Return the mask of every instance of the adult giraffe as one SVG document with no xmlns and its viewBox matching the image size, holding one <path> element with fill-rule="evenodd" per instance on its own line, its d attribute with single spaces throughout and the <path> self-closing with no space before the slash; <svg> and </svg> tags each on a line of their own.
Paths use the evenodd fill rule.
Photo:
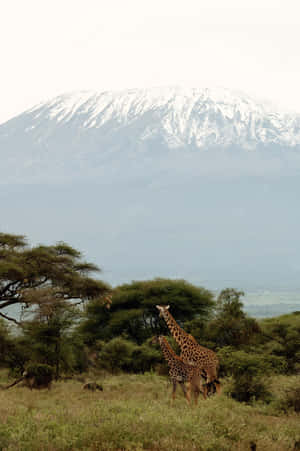
<svg viewBox="0 0 300 451">
<path fill-rule="evenodd" d="M 183 330 L 177 323 L 169 311 L 169 305 L 165 306 L 156 305 L 156 306 L 160 313 L 160 317 L 163 317 L 173 337 L 182 350 L 180 356 L 184 362 L 197 367 L 202 370 L 205 376 L 208 387 L 214 386 L 217 392 L 220 393 L 221 389 L 220 383 L 218 379 L 218 375 L 219 361 L 217 356 L 214 351 L 211 350 L 198 344 L 194 337 Z"/>
</svg>

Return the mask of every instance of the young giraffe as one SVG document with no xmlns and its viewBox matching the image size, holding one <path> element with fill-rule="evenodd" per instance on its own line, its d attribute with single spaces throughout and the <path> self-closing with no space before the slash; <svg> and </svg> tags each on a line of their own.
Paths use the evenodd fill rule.
<svg viewBox="0 0 300 451">
<path fill-rule="evenodd" d="M 162 306 L 156 305 L 160 313 L 160 317 L 163 317 L 175 340 L 182 350 L 180 356 L 184 362 L 197 367 L 205 373 L 206 381 L 209 388 L 214 388 L 219 394 L 221 390 L 220 383 L 218 379 L 218 372 L 219 362 L 217 356 L 213 351 L 198 344 L 194 337 L 183 330 L 177 323 L 169 311 L 169 306 Z"/>
<path fill-rule="evenodd" d="M 174 402 L 177 385 L 177 381 L 181 386 L 188 404 L 190 404 L 191 393 L 192 391 L 194 398 L 196 406 L 200 392 L 201 392 L 205 400 L 207 396 L 207 386 L 202 383 L 202 373 L 200 369 L 194 366 L 184 363 L 181 357 L 177 356 L 167 341 L 165 337 L 159 335 L 158 340 L 164 356 L 166 360 L 169 367 L 169 375 L 171 380 L 173 384 L 172 399 Z M 188 388 L 185 387 L 185 381 L 188 385 Z"/>
</svg>

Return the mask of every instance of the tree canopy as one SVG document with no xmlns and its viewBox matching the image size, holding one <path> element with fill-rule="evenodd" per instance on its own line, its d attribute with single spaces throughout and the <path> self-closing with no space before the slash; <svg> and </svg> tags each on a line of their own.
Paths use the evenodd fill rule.
<svg viewBox="0 0 300 451">
<path fill-rule="evenodd" d="M 120 285 L 113 290 L 112 303 L 108 308 L 96 300 L 88 303 L 86 309 L 86 319 L 82 325 L 82 331 L 85 335 L 87 342 L 92 343 L 99 339 L 107 340 L 120 335 L 125 336 L 140 344 L 153 335 L 169 333 L 164 321 L 160 319 L 156 308 L 156 304 L 169 304 L 171 313 L 182 326 L 184 322 L 198 316 L 207 317 L 214 305 L 213 294 L 209 291 L 201 287 L 197 287 L 183 280 L 159 279 L 145 281 L 135 281 L 130 284 Z"/>
<path fill-rule="evenodd" d="M 289 373 L 299 372 L 300 366 L 300 312 L 293 312 L 295 313 L 280 316 L 278 317 L 265 319 L 261 321 L 262 335 L 262 343 L 264 350 L 274 356 L 285 358 L 286 364 L 286 371 Z"/>
<path fill-rule="evenodd" d="M 73 301 L 82 302 L 102 298 L 111 289 L 105 282 L 89 277 L 91 273 L 101 271 L 96 265 L 84 261 L 80 252 L 64 242 L 60 242 L 49 246 L 43 245 L 29 246 L 24 236 L 0 233 L 0 317 L 18 322 L 6 313 L 7 308 L 15 305 L 20 307 L 19 311 L 31 308 L 39 296 L 34 294 L 33 290 L 44 289 L 51 289 L 56 300 Z"/>
<path fill-rule="evenodd" d="M 260 332 L 259 326 L 256 320 L 247 316 L 247 315 L 243 310 L 243 304 L 240 298 L 244 296 L 244 292 L 236 290 L 232 288 L 228 288 L 221 291 L 217 299 L 216 314 L 215 319 L 209 324 L 208 337 L 217 347 L 230 346 L 240 347 L 251 343 Z"/>
</svg>

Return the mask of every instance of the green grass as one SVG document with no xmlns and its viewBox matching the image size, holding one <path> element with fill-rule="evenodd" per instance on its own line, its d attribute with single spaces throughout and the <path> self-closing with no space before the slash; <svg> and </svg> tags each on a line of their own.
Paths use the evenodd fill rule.
<svg viewBox="0 0 300 451">
<path fill-rule="evenodd" d="M 179 390 L 174 405 L 170 406 L 170 396 L 171 388 L 166 379 L 153 374 L 145 375 L 126 375 L 101 377 L 96 380 L 103 384 L 104 392 L 89 392 L 82 389 L 82 383 L 78 381 L 59 382 L 54 384 L 52 390 L 31 391 L 24 387 L 15 387 L 9 390 L 0 390 L 0 450 L 20 450 L 24 451 L 47 450 L 127 450 L 185 451 L 202 450 L 249 450 L 251 442 L 255 442 L 258 450 L 294 450 L 295 442 L 300 441 L 300 416 L 295 414 L 275 416 L 273 410 L 260 405 L 253 407 L 237 403 L 223 395 L 219 397 L 214 396 L 206 401 L 200 400 L 197 408 L 188 407 Z M 0 372 L 0 383 L 7 382 L 6 374 Z"/>
</svg>

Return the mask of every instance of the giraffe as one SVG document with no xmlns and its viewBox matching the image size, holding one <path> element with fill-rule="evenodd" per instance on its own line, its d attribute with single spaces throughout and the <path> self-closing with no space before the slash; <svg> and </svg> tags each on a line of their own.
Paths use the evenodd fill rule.
<svg viewBox="0 0 300 451">
<path fill-rule="evenodd" d="M 197 405 L 199 394 L 202 393 L 205 400 L 207 396 L 207 386 L 202 383 L 202 373 L 200 369 L 194 366 L 185 363 L 181 357 L 177 356 L 167 341 L 165 337 L 161 336 L 157 338 L 165 358 L 169 367 L 169 375 L 173 384 L 172 399 L 174 402 L 177 385 L 177 381 L 181 386 L 188 404 L 190 404 L 191 392 L 193 393 L 195 404 Z M 187 382 L 188 388 L 185 387 L 185 382 Z"/>
<path fill-rule="evenodd" d="M 182 350 L 180 356 L 184 362 L 197 367 L 205 374 L 207 386 L 211 389 L 215 389 L 220 394 L 221 388 L 218 378 L 218 372 L 219 362 L 217 356 L 213 351 L 198 344 L 194 337 L 183 330 L 177 323 L 169 311 L 169 305 L 165 306 L 156 305 L 156 306 L 160 313 L 160 317 L 163 317 L 173 337 Z"/>
</svg>

